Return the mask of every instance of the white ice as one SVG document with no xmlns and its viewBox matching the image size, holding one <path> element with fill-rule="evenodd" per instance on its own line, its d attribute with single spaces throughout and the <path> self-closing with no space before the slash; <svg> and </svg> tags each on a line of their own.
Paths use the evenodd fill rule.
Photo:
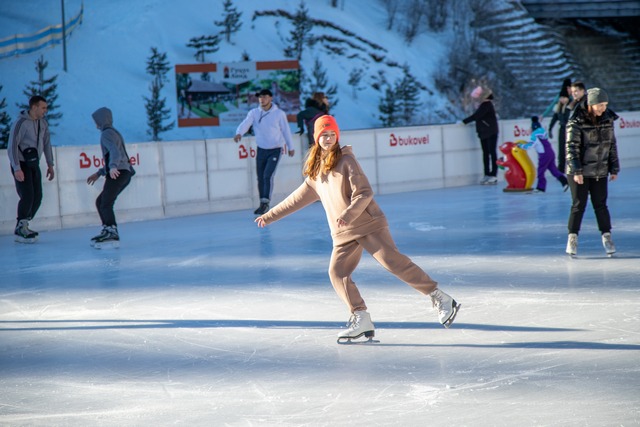
<svg viewBox="0 0 640 427">
<path fill-rule="evenodd" d="M 14 244 L 12 235 L 0 236 L 0 425 L 7 426 L 426 426 L 629 426 L 640 424 L 640 169 L 623 170 L 618 181 L 610 184 L 609 202 L 618 252 L 611 260 L 605 256 L 591 206 L 586 210 L 576 259 L 564 255 L 570 198 L 553 179 L 546 194 L 506 194 L 498 187 L 474 186 L 377 196 L 399 248 L 439 281 L 441 287 L 463 305 L 451 330 L 441 327 L 428 299 L 406 286 L 366 255 L 354 277 L 368 304 L 380 344 L 343 346 L 336 344 L 336 336 L 350 316 L 328 282 L 327 271 L 331 243 L 323 210 L 318 203 L 265 229 L 256 228 L 250 210 L 120 225 L 121 249 L 95 250 L 87 244 L 99 227 L 42 231 L 37 245 Z"/>
</svg>

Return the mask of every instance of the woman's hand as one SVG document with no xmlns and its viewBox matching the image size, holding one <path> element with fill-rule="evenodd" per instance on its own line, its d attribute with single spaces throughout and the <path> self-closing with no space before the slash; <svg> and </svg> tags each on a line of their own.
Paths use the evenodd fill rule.
<svg viewBox="0 0 640 427">
<path fill-rule="evenodd" d="M 257 225 L 260 228 L 264 228 L 266 225 L 266 223 L 262 216 L 258 216 L 254 221 Z"/>
</svg>

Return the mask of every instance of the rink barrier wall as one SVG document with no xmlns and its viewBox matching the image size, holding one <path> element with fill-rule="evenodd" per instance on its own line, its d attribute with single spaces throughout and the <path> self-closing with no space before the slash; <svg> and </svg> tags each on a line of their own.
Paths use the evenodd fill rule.
<svg viewBox="0 0 640 427">
<path fill-rule="evenodd" d="M 237 144 L 231 138 L 164 142 L 128 143 L 127 148 L 137 173 L 116 203 L 116 214 L 120 223 L 237 210 L 253 210 L 259 203 L 255 174 L 255 141 L 253 137 L 245 137 Z M 483 174 L 481 150 L 474 125 L 447 125 L 341 131 L 341 143 L 351 145 L 376 194 L 387 194 L 476 184 Z M 102 178 L 93 186 L 88 186 L 85 179 L 102 165 L 99 144 L 86 146 L 54 146 L 55 176 L 53 181 L 43 180 L 43 203 L 33 223 L 35 229 L 41 230 L 100 225 L 94 202 L 103 186 Z M 623 178 L 625 168 L 640 166 L 640 112 L 619 113 L 621 119 L 616 122 L 616 133 Z M 306 136 L 295 138 L 296 148 L 293 158 L 284 153 L 275 176 L 273 203 L 279 202 L 302 183 L 303 156 L 306 151 Z M 0 235 L 13 233 L 18 198 L 5 149 L 0 152 L 0 202 Z M 505 141 L 528 140 L 530 136 L 529 119 L 500 121 L 499 145 Z M 531 160 L 537 165 L 537 155 L 529 149 Z M 504 185 L 502 175 L 505 171 L 499 170 L 499 185 Z M 46 166 L 43 159 L 40 164 L 44 171 Z"/>
</svg>

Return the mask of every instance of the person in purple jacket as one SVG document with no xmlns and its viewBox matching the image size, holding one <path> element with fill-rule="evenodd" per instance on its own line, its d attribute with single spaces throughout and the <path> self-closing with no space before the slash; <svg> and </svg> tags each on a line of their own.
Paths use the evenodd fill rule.
<svg viewBox="0 0 640 427">
<path fill-rule="evenodd" d="M 546 182 L 545 173 L 548 171 L 561 183 L 565 192 L 569 189 L 568 181 L 564 174 L 557 169 L 555 162 L 555 154 L 549 141 L 549 137 L 539 121 L 538 116 L 533 116 L 531 126 L 532 133 L 528 144 L 522 146 L 526 148 L 533 146 L 538 154 L 537 181 L 535 192 L 546 192 Z"/>
</svg>

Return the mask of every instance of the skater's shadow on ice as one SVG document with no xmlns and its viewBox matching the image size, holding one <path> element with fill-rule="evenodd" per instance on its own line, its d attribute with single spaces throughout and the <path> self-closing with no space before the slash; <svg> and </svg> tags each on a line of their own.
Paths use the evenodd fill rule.
<svg viewBox="0 0 640 427">
<path fill-rule="evenodd" d="M 87 330 L 124 330 L 147 329 L 187 329 L 210 328 L 253 328 L 276 329 L 324 329 L 333 330 L 345 327 L 345 321 L 309 321 L 287 320 L 252 320 L 234 319 L 190 320 L 179 319 L 135 320 L 110 319 L 94 320 L 70 320 L 42 320 L 0 321 L 0 332 L 19 331 L 46 331 Z M 504 332 L 570 332 L 581 331 L 581 329 L 502 325 L 455 323 L 451 329 Z M 438 323 L 416 322 L 374 322 L 377 329 L 399 330 L 420 329 L 431 329 L 440 330 L 444 327 Z"/>
<path fill-rule="evenodd" d="M 470 343 L 466 344 L 454 344 L 450 343 L 444 344 L 412 344 L 376 343 L 371 345 L 387 347 L 429 347 L 433 348 L 440 347 L 452 347 L 474 349 L 492 348 L 495 349 L 546 349 L 569 350 L 640 350 L 640 345 L 628 344 L 615 344 L 592 342 L 570 341 L 545 341 L 541 342 L 521 342 L 499 343 L 475 344 Z"/>
<path fill-rule="evenodd" d="M 231 328 L 284 329 L 309 329 L 336 330 L 344 327 L 344 322 L 313 321 L 261 320 L 162 320 L 115 320 L 103 319 L 101 320 L 44 320 L 0 321 L 0 332 L 58 331 L 131 330 L 167 329 Z M 433 347 L 490 348 L 514 349 L 512 348 L 551 349 L 628 350 L 640 350 L 640 345 L 571 341 L 519 342 L 485 343 L 481 344 L 467 343 L 426 344 L 418 343 L 392 343 L 393 338 L 372 345 L 387 347 Z M 455 323 L 451 330 L 470 330 L 494 332 L 556 332 L 560 333 L 582 331 L 583 329 L 496 325 L 461 323 Z M 426 329 L 442 330 L 442 325 L 435 323 L 411 322 L 376 322 L 378 335 L 383 336 L 385 330 L 397 330 Z"/>
</svg>

